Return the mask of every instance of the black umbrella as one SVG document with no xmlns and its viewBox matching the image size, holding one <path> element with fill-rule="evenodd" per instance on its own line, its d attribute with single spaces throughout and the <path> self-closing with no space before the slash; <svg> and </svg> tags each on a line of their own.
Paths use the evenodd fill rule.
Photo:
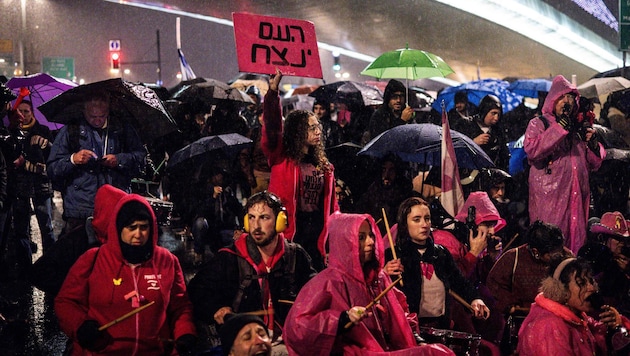
<svg viewBox="0 0 630 356">
<path fill-rule="evenodd" d="M 179 168 L 184 162 L 188 162 L 200 164 L 205 160 L 211 157 L 218 157 L 231 159 L 235 157 L 241 150 L 250 146 L 254 142 L 246 137 L 236 133 L 211 136 L 204 137 L 176 151 L 170 158 L 168 162 L 168 170 L 172 171 Z"/>
<path fill-rule="evenodd" d="M 433 166 L 441 166 L 441 153 L 442 127 L 434 124 L 408 124 L 394 127 L 382 133 L 367 144 L 358 154 L 381 158 L 389 154 L 395 154 L 404 161 L 420 163 Z M 459 168 L 477 169 L 494 166 L 493 162 L 481 148 L 468 137 L 451 129 L 451 135 Z"/>
<path fill-rule="evenodd" d="M 110 109 L 115 115 L 123 120 L 128 120 L 133 125 L 144 142 L 149 143 L 155 139 L 177 130 L 177 126 L 161 100 L 154 91 L 143 84 L 130 82 L 120 78 L 116 78 L 78 86 L 67 91 L 42 104 L 38 108 L 49 121 L 65 124 L 82 119 L 85 100 L 96 93 L 109 93 L 111 100 Z"/>
<path fill-rule="evenodd" d="M 331 103 L 336 102 L 341 102 L 351 106 L 366 106 L 379 105 L 383 103 L 383 96 L 379 89 L 373 86 L 353 81 L 341 81 L 320 86 L 315 90 L 309 94 L 317 100 L 323 102 Z"/>
<path fill-rule="evenodd" d="M 172 98 L 187 103 L 194 103 L 199 102 L 207 104 L 215 104 L 219 101 L 228 101 L 243 104 L 254 104 L 253 100 L 244 92 L 235 88 L 231 87 L 226 83 L 212 79 L 204 81 L 206 82 L 195 83 L 183 86 L 179 91 L 174 94 Z"/>
</svg>

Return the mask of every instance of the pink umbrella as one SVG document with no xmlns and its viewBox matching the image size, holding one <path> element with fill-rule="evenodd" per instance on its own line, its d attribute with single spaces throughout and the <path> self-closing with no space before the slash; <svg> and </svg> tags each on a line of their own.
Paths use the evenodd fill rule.
<svg viewBox="0 0 630 356">
<path fill-rule="evenodd" d="M 45 73 L 39 73 L 27 76 L 17 76 L 10 79 L 5 85 L 18 96 L 21 88 L 27 88 L 31 94 L 24 98 L 32 102 L 35 116 L 39 123 L 48 127 L 52 130 L 57 130 L 64 126 L 58 123 L 50 122 L 45 117 L 37 108 L 39 106 L 58 95 L 72 88 L 77 86 L 77 84 L 67 79 L 57 78 Z M 8 126 L 8 120 L 5 116 L 4 123 Z"/>
</svg>

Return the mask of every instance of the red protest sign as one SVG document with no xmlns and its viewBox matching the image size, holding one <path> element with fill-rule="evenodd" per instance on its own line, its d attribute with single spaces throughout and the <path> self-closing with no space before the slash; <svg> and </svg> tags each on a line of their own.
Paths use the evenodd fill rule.
<svg viewBox="0 0 630 356">
<path fill-rule="evenodd" d="M 241 13 L 233 13 L 234 29 L 239 71 L 268 74 L 273 74 L 278 67 L 286 75 L 319 78 L 323 78 L 316 37 L 314 24 L 309 21 Z"/>
</svg>

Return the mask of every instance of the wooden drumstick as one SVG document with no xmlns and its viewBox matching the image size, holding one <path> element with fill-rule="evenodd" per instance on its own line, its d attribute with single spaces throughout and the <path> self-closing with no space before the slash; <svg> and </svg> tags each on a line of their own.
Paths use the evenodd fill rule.
<svg viewBox="0 0 630 356">
<path fill-rule="evenodd" d="M 388 221 L 384 208 L 382 208 L 383 219 L 384 221 L 387 233 L 391 251 L 392 251 L 392 255 L 394 260 L 397 260 L 397 256 L 395 248 L 393 241 L 393 239 Z M 401 279 L 400 284 L 403 287 L 403 283 Z"/>
<path fill-rule="evenodd" d="M 394 260 L 398 259 L 397 258 L 397 257 L 390 228 L 386 214 L 385 210 L 386 209 L 382 208 L 383 219 L 384 221 L 387 233 L 388 239 Z"/>
<path fill-rule="evenodd" d="M 365 307 L 365 309 L 369 309 L 370 308 L 375 304 L 389 291 L 398 283 L 402 281 L 402 276 L 401 276 L 393 282 L 387 287 L 375 298 Z M 353 324 L 350 320 L 344 327 L 344 328 L 348 328 Z"/>
<path fill-rule="evenodd" d="M 102 331 L 126 319 L 134 315 L 147 308 L 155 303 L 155 301 L 152 301 L 147 304 L 139 307 L 110 322 L 106 324 L 99 327 L 97 331 Z"/>
<path fill-rule="evenodd" d="M 454 299 L 460 303 L 470 311 L 474 314 L 475 310 L 474 309 L 471 305 L 455 292 L 451 289 L 449 289 L 449 293 Z"/>
<path fill-rule="evenodd" d="M 273 310 L 260 310 L 256 311 L 248 312 L 241 313 L 245 315 L 250 315 L 261 316 L 270 315 L 274 314 Z"/>
</svg>

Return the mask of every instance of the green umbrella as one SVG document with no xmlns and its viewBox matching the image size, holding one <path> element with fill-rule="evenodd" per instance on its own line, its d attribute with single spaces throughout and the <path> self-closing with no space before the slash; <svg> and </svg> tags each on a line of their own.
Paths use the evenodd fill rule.
<svg viewBox="0 0 630 356">
<path fill-rule="evenodd" d="M 411 49 L 407 48 L 383 53 L 365 68 L 360 74 L 380 78 L 395 78 L 416 80 L 422 78 L 439 77 L 443 77 L 454 72 L 448 64 L 438 56 L 422 50 Z"/>
</svg>

